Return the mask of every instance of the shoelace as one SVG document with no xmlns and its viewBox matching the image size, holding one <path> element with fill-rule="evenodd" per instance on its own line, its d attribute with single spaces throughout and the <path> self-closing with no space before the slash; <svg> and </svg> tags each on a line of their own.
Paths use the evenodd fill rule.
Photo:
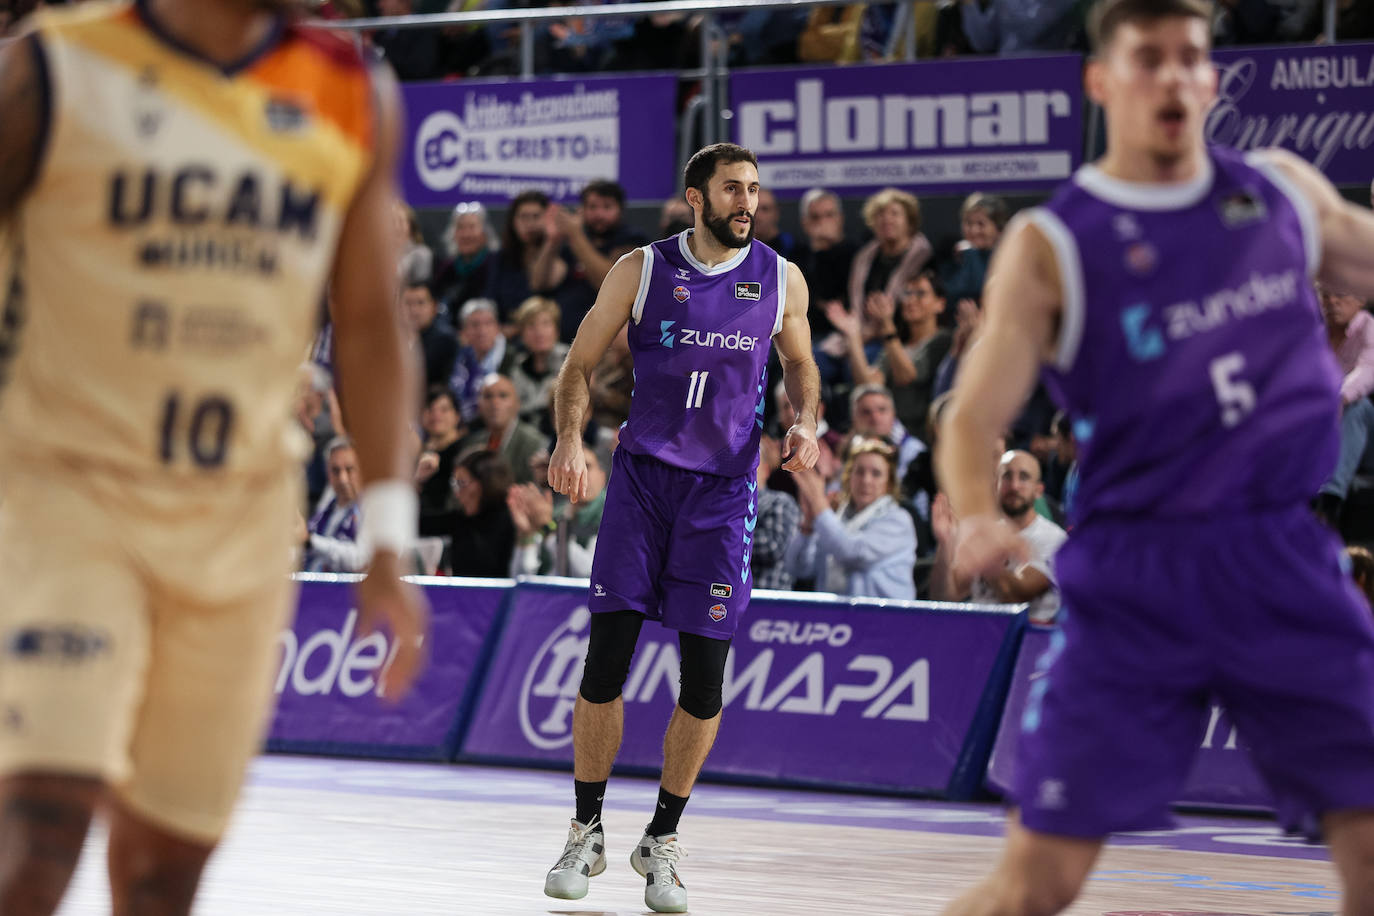
<svg viewBox="0 0 1374 916">
<path fill-rule="evenodd" d="M 599 816 L 595 816 L 586 825 L 579 827 L 575 821 L 570 828 L 569 836 L 564 854 L 555 867 L 556 870 L 572 867 L 580 863 L 582 852 L 588 849 L 587 843 L 599 821 Z"/>
<path fill-rule="evenodd" d="M 676 864 L 688 855 L 687 850 L 675 839 L 667 843 L 656 843 L 650 847 L 649 861 L 646 866 L 654 875 L 656 884 L 673 885 L 679 883 L 675 876 Z"/>
</svg>

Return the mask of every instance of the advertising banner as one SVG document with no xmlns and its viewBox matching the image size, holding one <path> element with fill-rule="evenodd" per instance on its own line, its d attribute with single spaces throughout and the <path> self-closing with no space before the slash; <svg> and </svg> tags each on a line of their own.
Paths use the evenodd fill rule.
<svg viewBox="0 0 1374 916">
<path fill-rule="evenodd" d="M 1177 803 L 1201 807 L 1272 808 L 1272 800 L 1222 707 L 1212 704 L 1191 770 Z M 1047 682 L 1038 664 L 1055 640 L 1057 631 L 1051 628 L 1032 626 L 1025 633 L 988 769 L 987 782 L 995 790 L 1005 793 L 1013 786 L 1016 744 L 1027 705 L 1033 692 L 1044 690 Z"/>
<path fill-rule="evenodd" d="M 1374 43 L 1218 50 L 1213 55 L 1219 73 L 1218 101 L 1205 120 L 1208 141 L 1247 150 L 1278 145 L 1298 153 L 1325 173 L 1334 183 L 1367 185 L 1374 174 L 1370 159 L 1374 144 Z"/>
<path fill-rule="evenodd" d="M 506 202 L 523 190 L 540 189 L 557 201 L 575 200 L 584 185 L 594 179 L 619 180 L 631 200 L 661 200 L 673 194 L 677 183 L 676 118 L 677 78 L 672 75 L 488 82 L 419 83 L 403 85 L 407 118 L 400 179 L 407 202 L 416 207 L 449 207 L 463 201 Z"/>
<path fill-rule="evenodd" d="M 463 714 L 478 685 L 487 644 L 510 590 L 511 580 L 423 580 L 432 608 L 427 667 L 403 702 L 394 704 L 382 696 L 379 676 L 394 656 L 394 646 L 386 633 L 359 634 L 351 577 L 327 577 L 302 583 L 298 610 L 293 625 L 278 636 L 281 653 L 275 688 L 278 702 L 268 741 L 268 750 L 353 753 L 367 756 L 450 759 L 455 751 Z"/>
<path fill-rule="evenodd" d="M 946 788 L 1014 613 L 996 609 L 963 611 L 913 602 L 872 602 L 761 592 L 755 595 L 734 640 L 724 679 L 724 715 L 719 735 L 704 772 L 710 775 L 800 784 L 819 784 L 936 793 Z M 463 758 L 495 761 L 572 763 L 572 714 L 590 632 L 585 587 L 535 582 L 519 584 L 462 750 Z M 663 733 L 678 697 L 680 659 L 676 633 L 647 622 L 624 689 L 625 733 L 618 763 L 655 771 L 661 766 Z"/>
<path fill-rule="evenodd" d="M 842 194 L 863 193 L 891 185 L 922 192 L 955 193 L 975 190 L 1048 188 L 1068 177 L 1081 159 L 1082 144 L 1082 60 L 1078 55 L 997 59 L 987 58 L 844 67 L 740 70 L 730 76 L 735 140 L 758 154 L 762 184 L 785 196 L 821 185 Z"/>
</svg>

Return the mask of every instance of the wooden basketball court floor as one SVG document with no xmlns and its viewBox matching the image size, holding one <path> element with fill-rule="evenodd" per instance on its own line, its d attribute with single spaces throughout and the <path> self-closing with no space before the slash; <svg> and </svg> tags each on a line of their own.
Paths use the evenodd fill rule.
<svg viewBox="0 0 1374 916">
<path fill-rule="evenodd" d="M 205 916 L 268 916 L 272 914 L 460 914 L 464 916 L 626 916 L 643 913 L 642 880 L 631 871 L 627 858 L 654 802 L 656 785 L 647 779 L 613 778 L 605 800 L 609 866 L 581 901 L 558 901 L 542 896 L 543 875 L 560 853 L 570 813 L 571 774 L 530 770 L 266 756 L 254 764 L 235 822 L 206 874 L 196 913 Z M 931 914 L 988 868 L 999 847 L 1004 815 L 997 806 L 702 784 L 696 788 L 681 829 L 688 856 L 681 870 L 698 916 L 785 916 L 789 914 Z M 1176 831 L 1125 836 L 1112 842 L 1072 914 L 1314 916 L 1338 912 L 1337 883 L 1322 849 L 1281 837 L 1270 820 L 1184 816 Z M 94 834 L 62 911 L 63 916 L 108 913 L 102 834 Z"/>
</svg>

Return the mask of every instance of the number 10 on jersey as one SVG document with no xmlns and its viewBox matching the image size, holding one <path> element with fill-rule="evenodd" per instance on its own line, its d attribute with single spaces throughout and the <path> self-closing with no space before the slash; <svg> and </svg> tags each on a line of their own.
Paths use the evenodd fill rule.
<svg viewBox="0 0 1374 916">
<path fill-rule="evenodd" d="M 706 383 L 709 372 L 705 370 L 691 371 L 685 408 L 700 408 L 702 405 Z"/>
</svg>

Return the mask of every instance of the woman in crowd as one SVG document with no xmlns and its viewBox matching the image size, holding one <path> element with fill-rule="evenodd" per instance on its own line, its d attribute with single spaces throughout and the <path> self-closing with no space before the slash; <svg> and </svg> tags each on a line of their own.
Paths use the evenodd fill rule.
<svg viewBox="0 0 1374 916">
<path fill-rule="evenodd" d="M 1008 208 L 1003 199 L 981 193 L 973 193 L 965 201 L 961 209 L 962 240 L 956 245 L 952 257 L 942 266 L 941 277 L 949 299 L 957 303 L 967 300 L 980 301 L 988 265 L 1008 219 Z"/>
<path fill-rule="evenodd" d="M 416 481 L 419 491 L 420 512 L 424 515 L 443 513 L 451 509 L 451 480 L 461 438 L 468 432 L 462 421 L 456 398 L 446 386 L 434 386 L 428 390 L 425 407 L 422 413 L 421 424 L 425 434 L 422 453 L 417 466 Z"/>
<path fill-rule="evenodd" d="M 830 507 L 824 478 L 813 470 L 796 473 L 797 494 L 802 513 L 800 533 L 793 538 L 786 551 L 786 567 L 795 578 L 814 580 L 816 589 L 852 597 L 915 598 L 914 573 L 917 539 L 912 518 L 897 501 L 896 452 L 889 444 L 875 439 L 856 439 L 852 444 L 842 471 L 841 501 L 837 510 Z"/>
<path fill-rule="evenodd" d="M 894 188 L 886 188 L 869 197 L 863 207 L 863 218 L 875 237 L 856 252 L 850 269 L 849 286 L 849 307 L 852 314 L 865 317 L 869 303 L 884 302 L 889 309 L 907 282 L 919 274 L 929 260 L 932 252 L 931 244 L 921 232 L 921 214 L 918 200 L 914 195 Z M 877 336 L 876 324 L 866 318 L 864 340 L 869 341 Z"/>
<path fill-rule="evenodd" d="M 485 296 L 495 239 L 485 207 L 476 201 L 457 204 L 453 211 L 445 235 L 445 239 L 451 258 L 435 276 L 431 285 L 436 299 L 440 302 L 450 315 L 456 315 L 466 301 Z"/>
<path fill-rule="evenodd" d="M 491 264 L 486 295 L 496 302 L 500 316 L 511 316 L 534 292 L 549 292 L 532 290 L 529 280 L 530 269 L 545 241 L 544 216 L 550 202 L 549 197 L 540 190 L 528 190 L 519 194 L 512 200 L 503 232 L 501 249 Z M 561 284 L 566 274 L 566 264 L 561 260 L 554 260 L 551 270 L 554 274 L 550 288 L 554 289 Z"/>
<path fill-rule="evenodd" d="M 450 539 L 446 566 L 453 576 L 500 578 L 508 576 L 515 543 L 515 528 L 507 507 L 507 494 L 513 484 L 513 472 L 503 456 L 488 450 L 479 450 L 462 457 L 455 465 L 451 479 L 458 510 L 420 517 L 420 535 L 427 537 L 442 536 Z"/>
<path fill-rule="evenodd" d="M 509 358 L 508 372 L 519 399 L 521 420 L 551 433 L 551 395 L 558 372 L 570 347 L 558 339 L 561 310 L 555 301 L 545 297 L 535 296 L 527 299 L 515 313 L 515 323 L 519 333 L 521 349 Z"/>
<path fill-rule="evenodd" d="M 926 417 L 933 395 L 937 369 L 951 348 L 951 333 L 938 326 L 947 301 L 943 288 L 933 271 L 924 270 L 903 288 L 897 309 L 886 297 L 876 298 L 867 305 L 865 317 L 875 324 L 882 348 L 875 363 L 870 363 L 862 341 L 862 325 L 859 318 L 832 303 L 828 311 L 829 320 L 845 335 L 852 374 L 856 384 L 879 384 L 891 390 L 897 417 L 906 428 L 924 440 Z"/>
</svg>

